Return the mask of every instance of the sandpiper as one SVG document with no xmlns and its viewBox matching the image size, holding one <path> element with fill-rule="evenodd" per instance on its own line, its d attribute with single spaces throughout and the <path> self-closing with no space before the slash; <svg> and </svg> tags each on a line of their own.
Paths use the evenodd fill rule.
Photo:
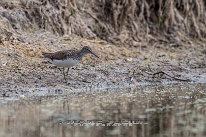
<svg viewBox="0 0 206 137">
<path fill-rule="evenodd" d="M 76 66 L 83 57 L 85 55 L 89 53 L 93 55 L 98 58 L 99 58 L 91 49 L 90 47 L 86 46 L 85 46 L 80 50 L 64 50 L 53 53 L 43 53 L 43 55 L 45 58 L 49 58 L 53 64 L 59 67 L 62 67 L 63 69 L 64 80 L 66 81 L 66 77 L 65 75 L 64 68 L 68 68 L 66 74 L 68 75 L 69 68 L 72 68 L 70 67 Z"/>
</svg>

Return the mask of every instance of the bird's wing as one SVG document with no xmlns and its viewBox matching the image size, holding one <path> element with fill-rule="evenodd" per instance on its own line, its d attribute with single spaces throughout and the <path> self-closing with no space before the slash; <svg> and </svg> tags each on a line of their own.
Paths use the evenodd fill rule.
<svg viewBox="0 0 206 137">
<path fill-rule="evenodd" d="M 50 58 L 51 60 L 56 59 L 57 60 L 66 59 L 68 55 L 69 56 L 72 57 L 76 55 L 76 51 L 74 50 L 63 50 L 65 51 L 60 51 L 53 53 L 47 53 L 45 54 L 47 58 Z"/>
</svg>

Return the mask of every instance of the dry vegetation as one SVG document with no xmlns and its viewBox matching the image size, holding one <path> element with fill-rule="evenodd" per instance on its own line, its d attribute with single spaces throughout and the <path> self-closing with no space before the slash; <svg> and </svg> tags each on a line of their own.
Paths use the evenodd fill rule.
<svg viewBox="0 0 206 137">
<path fill-rule="evenodd" d="M 12 29 L 17 30 L 23 30 L 40 29 L 38 28 L 49 30 L 59 35 L 70 34 L 68 35 L 75 34 L 87 38 L 93 38 L 97 37 L 111 42 L 120 43 L 125 43 L 134 46 L 139 46 L 143 42 L 160 39 L 174 44 L 188 44 L 181 41 L 183 40 L 191 42 L 190 38 L 198 38 L 198 40 L 205 40 L 206 34 L 206 2 L 203 0 L 193 0 L 189 1 L 185 0 L 157 0 L 159 1 L 151 0 L 141 0 L 137 1 L 133 0 L 82 0 L 78 1 L 74 0 L 17 0 L 13 1 L 3 0 L 0 2 L 1 8 L 1 16 L 7 23 L 7 28 L 11 25 Z"/>
</svg>

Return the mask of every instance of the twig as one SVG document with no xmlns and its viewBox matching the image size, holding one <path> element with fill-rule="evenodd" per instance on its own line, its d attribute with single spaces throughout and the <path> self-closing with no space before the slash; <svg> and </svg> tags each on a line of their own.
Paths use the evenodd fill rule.
<svg viewBox="0 0 206 137">
<path fill-rule="evenodd" d="M 160 75 L 158 74 L 162 75 L 161 78 L 164 74 L 165 75 L 169 77 L 179 81 L 183 81 L 188 82 L 192 80 L 187 79 L 183 79 L 177 78 L 166 73 L 162 71 L 158 71 L 160 72 L 153 73 L 153 74 L 146 72 L 147 74 L 155 76 L 156 75 Z"/>
<path fill-rule="evenodd" d="M 162 71 L 160 71 L 155 73 L 154 72 L 153 76 L 156 75 L 160 74 L 165 75 L 176 80 L 181 81 L 185 81 L 189 82 L 191 80 L 187 79 L 182 79 L 174 77 Z"/>
</svg>

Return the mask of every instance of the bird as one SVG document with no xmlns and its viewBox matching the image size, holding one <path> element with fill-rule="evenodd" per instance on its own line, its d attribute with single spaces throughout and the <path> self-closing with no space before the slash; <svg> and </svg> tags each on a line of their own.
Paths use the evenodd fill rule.
<svg viewBox="0 0 206 137">
<path fill-rule="evenodd" d="M 78 50 L 74 49 L 70 50 L 65 50 L 59 51 L 52 53 L 43 53 L 44 58 L 46 58 L 50 59 L 51 63 L 57 66 L 58 67 L 62 67 L 63 69 L 63 73 L 64 79 L 66 82 L 66 76 L 64 71 L 66 67 L 67 69 L 66 75 L 67 74 L 68 76 L 69 69 L 72 67 L 77 65 L 82 59 L 86 54 L 91 54 L 98 58 L 100 57 L 96 55 L 89 46 L 84 46 L 82 49 Z"/>
</svg>

